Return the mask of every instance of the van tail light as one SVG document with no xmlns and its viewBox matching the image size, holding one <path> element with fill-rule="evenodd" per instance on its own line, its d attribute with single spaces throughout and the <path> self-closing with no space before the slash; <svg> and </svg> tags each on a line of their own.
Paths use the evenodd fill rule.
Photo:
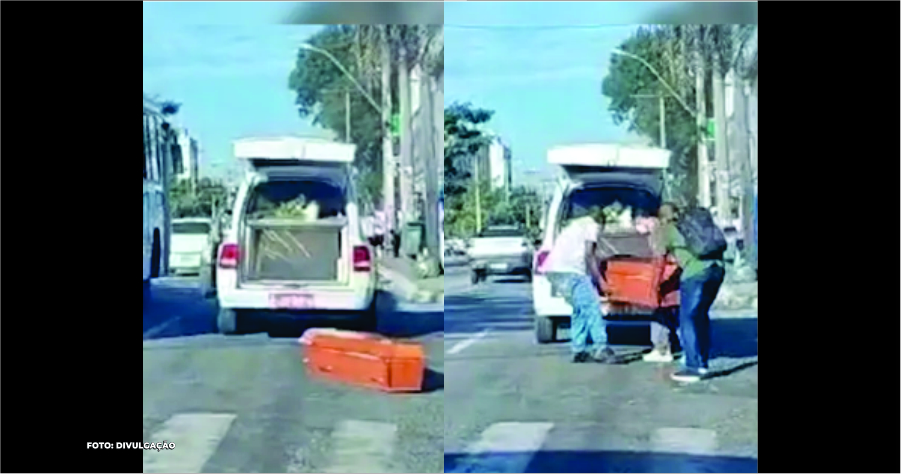
<svg viewBox="0 0 901 474">
<path fill-rule="evenodd" d="M 358 246 L 353 248 L 353 267 L 355 272 L 370 272 L 372 267 L 371 254 L 368 247 L 364 246 Z"/>
<path fill-rule="evenodd" d="M 219 268 L 226 269 L 233 269 L 237 268 L 240 258 L 240 250 L 238 244 L 223 244 L 219 253 L 219 263 L 218 261 Z"/>
<path fill-rule="evenodd" d="M 540 271 L 546 260 L 549 254 L 549 251 L 542 251 L 537 255 L 534 273 L 540 275 L 544 274 L 544 272 Z"/>
</svg>

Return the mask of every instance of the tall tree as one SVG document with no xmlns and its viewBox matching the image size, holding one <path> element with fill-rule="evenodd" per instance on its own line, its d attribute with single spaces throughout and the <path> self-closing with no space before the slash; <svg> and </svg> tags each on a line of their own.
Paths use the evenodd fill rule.
<svg viewBox="0 0 901 474">
<path fill-rule="evenodd" d="M 610 99 L 609 109 L 616 124 L 629 123 L 629 130 L 654 140 L 659 147 L 661 134 L 660 105 L 656 97 L 664 96 L 666 148 L 673 152 L 670 166 L 672 191 L 676 200 L 684 202 L 694 202 L 697 188 L 696 144 L 700 136 L 693 114 L 686 110 L 669 89 L 662 84 L 660 78 L 672 87 L 683 103 L 694 104 L 695 92 L 690 76 L 689 62 L 686 58 L 686 33 L 683 28 L 659 27 L 642 27 L 621 45 L 619 49 L 644 59 L 659 74 L 660 79 L 643 63 L 631 57 L 616 55 L 612 57 L 608 74 L 603 80 L 601 90 L 603 95 Z"/>
<path fill-rule="evenodd" d="M 673 152 L 671 184 L 677 200 L 689 203 L 694 203 L 698 193 L 698 177 L 697 144 L 705 132 L 698 127 L 697 112 L 689 113 L 682 104 L 696 104 L 697 86 L 696 76 L 701 73 L 704 87 L 703 102 L 705 110 L 713 110 L 713 69 L 724 75 L 734 69 L 738 74 L 756 77 L 756 43 L 752 55 L 743 54 L 756 30 L 755 25 L 699 25 L 695 26 L 663 26 L 641 27 L 621 45 L 620 49 L 643 59 L 659 74 L 660 79 L 643 63 L 633 58 L 616 55 L 612 57 L 608 76 L 602 82 L 602 94 L 610 99 L 609 109 L 616 124 L 628 123 L 630 130 L 652 139 L 660 145 L 660 111 L 658 102 L 642 96 L 665 96 L 666 147 Z M 672 92 L 662 85 L 660 78 L 672 87 Z M 673 97 L 673 92 L 683 100 L 679 101 Z"/>
<path fill-rule="evenodd" d="M 455 103 L 444 109 L 444 157 L 445 191 L 449 201 L 453 201 L 452 197 L 463 193 L 468 186 L 471 175 L 466 170 L 470 169 L 468 161 L 484 147 L 490 143 L 490 138 L 481 132 L 480 126 L 490 121 L 494 113 L 490 110 L 477 108 L 467 103 Z"/>
<path fill-rule="evenodd" d="M 296 104 L 301 118 L 312 118 L 314 123 L 334 132 L 341 137 L 345 137 L 348 128 L 346 100 L 349 93 L 350 105 L 350 141 L 357 146 L 356 166 L 361 170 L 359 183 L 364 200 L 371 201 L 381 195 L 382 147 L 383 130 L 380 113 L 359 91 L 351 78 L 347 77 L 328 57 L 321 53 L 301 48 L 298 53 L 296 66 L 289 76 L 288 87 L 296 93 Z M 373 98 L 381 95 L 381 83 L 373 77 L 380 69 L 373 52 L 374 30 L 348 25 L 326 26 L 307 42 L 315 47 L 329 52 L 367 91 Z"/>
</svg>

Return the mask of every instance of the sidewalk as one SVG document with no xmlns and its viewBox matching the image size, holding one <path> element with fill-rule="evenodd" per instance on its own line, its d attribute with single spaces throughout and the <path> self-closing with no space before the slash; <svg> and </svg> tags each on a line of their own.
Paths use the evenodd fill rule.
<svg viewBox="0 0 901 474">
<path fill-rule="evenodd" d="M 429 303 L 444 302 L 444 277 L 425 279 L 418 279 L 414 261 L 404 258 L 396 258 L 385 256 L 379 260 L 378 265 L 380 275 L 387 280 L 387 284 L 392 287 L 395 292 L 408 301 L 420 303 Z"/>
<path fill-rule="evenodd" d="M 714 304 L 712 309 L 717 310 L 752 310 L 756 312 L 758 308 L 758 282 L 752 278 L 753 272 L 749 272 L 747 268 L 742 268 L 736 269 L 730 266 L 727 270 L 727 277 Z"/>
</svg>

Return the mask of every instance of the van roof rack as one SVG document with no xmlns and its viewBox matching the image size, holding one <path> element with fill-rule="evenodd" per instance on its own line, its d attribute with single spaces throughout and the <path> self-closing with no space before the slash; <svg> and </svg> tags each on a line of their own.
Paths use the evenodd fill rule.
<svg viewBox="0 0 901 474">
<path fill-rule="evenodd" d="M 253 138 L 241 139 L 234 142 L 234 154 L 237 159 L 246 160 L 251 163 L 254 167 L 303 163 L 312 165 L 317 163 L 326 164 L 349 164 L 354 161 L 356 146 L 352 144 L 335 142 L 330 140 L 315 138 L 282 137 L 272 138 Z"/>
<path fill-rule="evenodd" d="M 666 169 L 669 165 L 671 151 L 664 149 L 644 146 L 613 144 L 583 144 L 579 145 L 561 146 L 551 148 L 548 152 L 547 159 L 549 163 L 584 172 L 589 168 L 621 168 Z"/>
</svg>

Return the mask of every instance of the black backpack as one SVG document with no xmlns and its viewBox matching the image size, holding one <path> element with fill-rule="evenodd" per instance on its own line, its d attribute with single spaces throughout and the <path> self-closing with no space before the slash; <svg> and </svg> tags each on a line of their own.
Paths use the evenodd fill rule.
<svg viewBox="0 0 901 474">
<path fill-rule="evenodd" d="M 677 222 L 676 227 L 685 239 L 689 251 L 699 259 L 715 259 L 722 258 L 728 246 L 724 233 L 715 223 L 712 215 L 706 208 L 695 207 L 686 211 Z"/>
</svg>

